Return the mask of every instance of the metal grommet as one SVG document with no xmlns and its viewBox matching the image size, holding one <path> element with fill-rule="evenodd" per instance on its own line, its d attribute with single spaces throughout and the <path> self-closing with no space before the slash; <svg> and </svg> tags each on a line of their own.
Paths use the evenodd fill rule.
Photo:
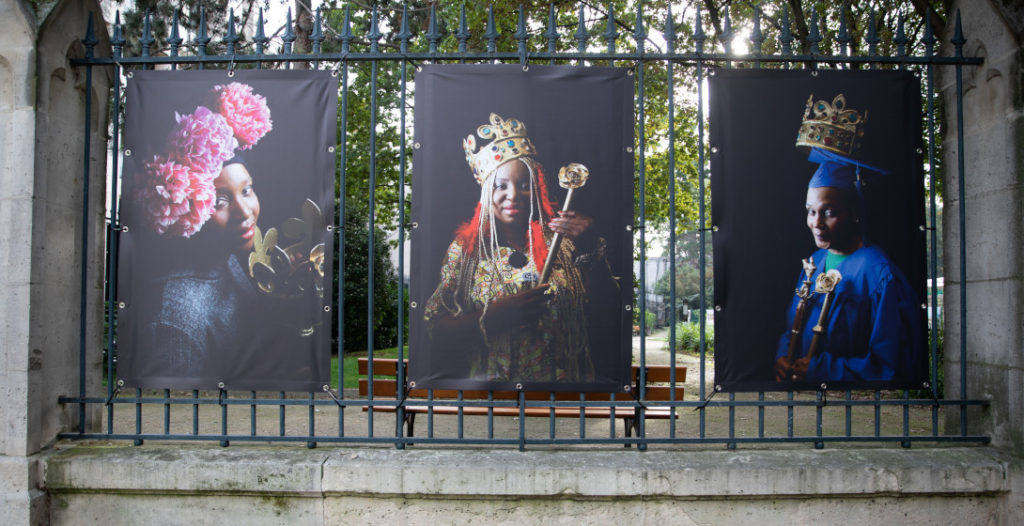
<svg viewBox="0 0 1024 526">
<path fill-rule="evenodd" d="M 335 152 L 335 145 L 334 147 L 333 145 L 328 147 L 328 152 L 333 153 Z"/>
<path fill-rule="evenodd" d="M 817 77 L 818 76 L 818 72 L 817 70 L 813 70 L 811 73 L 812 78 L 813 77 Z"/>
<path fill-rule="evenodd" d="M 923 149 L 921 148 L 917 148 L 916 151 L 917 154 L 923 154 Z"/>
<path fill-rule="evenodd" d="M 711 149 L 711 152 L 714 153 L 718 153 L 719 149 L 718 148 L 713 146 Z"/>
<path fill-rule="evenodd" d="M 235 73 L 234 70 L 230 70 L 228 73 L 229 78 L 230 77 L 233 77 Z"/>
<path fill-rule="evenodd" d="M 632 225 L 627 225 L 626 228 L 627 231 L 632 231 Z"/>
<path fill-rule="evenodd" d="M 633 76 L 634 74 L 633 70 L 631 69 L 626 71 L 628 76 Z"/>
<path fill-rule="evenodd" d="M 717 232 L 719 229 L 720 228 L 716 225 L 712 227 L 712 231 L 715 232 Z"/>
<path fill-rule="evenodd" d="M 223 390 L 225 387 L 225 383 L 223 382 L 218 382 L 217 387 L 218 385 L 218 388 Z"/>
<path fill-rule="evenodd" d="M 129 231 L 129 227 L 126 225 L 125 225 L 121 227 L 121 231 L 125 233 L 126 233 Z"/>
<path fill-rule="evenodd" d="M 118 308 L 122 309 L 126 308 L 126 303 L 122 301 L 118 303 Z"/>
<path fill-rule="evenodd" d="M 924 389 L 930 389 L 930 384 L 928 381 L 924 381 L 922 385 Z"/>
<path fill-rule="evenodd" d="M 324 312 L 330 312 L 331 308 L 329 305 L 325 305 L 323 308 Z"/>
<path fill-rule="evenodd" d="M 717 70 L 712 68 L 707 71 L 708 76 L 714 76 Z"/>
<path fill-rule="evenodd" d="M 119 379 L 117 382 L 117 386 L 119 387 L 123 387 L 125 384 L 123 379 Z"/>
<path fill-rule="evenodd" d="M 412 224 L 412 228 L 417 229 L 419 226 L 418 222 L 413 222 Z"/>
<path fill-rule="evenodd" d="M 411 388 L 415 388 L 416 386 L 416 382 L 414 381 L 410 381 L 409 383 L 409 387 Z"/>
<path fill-rule="evenodd" d="M 133 78 L 133 72 L 129 71 L 126 73 L 126 77 L 129 78 Z"/>
<path fill-rule="evenodd" d="M 412 301 L 411 303 L 410 301 L 410 307 L 413 308 L 417 308 L 418 305 L 416 301 Z"/>
<path fill-rule="evenodd" d="M 326 230 L 329 232 L 333 232 L 334 228 L 334 226 L 332 225 L 326 225 Z"/>
<path fill-rule="evenodd" d="M 922 310 L 926 310 L 927 308 L 927 304 L 925 303 L 921 303 L 921 306 Z"/>
<path fill-rule="evenodd" d="M 628 311 L 632 311 L 632 305 L 625 305 L 625 310 Z"/>
<path fill-rule="evenodd" d="M 920 231 L 925 231 L 926 229 L 925 225 L 920 225 L 919 227 Z"/>
<path fill-rule="evenodd" d="M 416 72 L 421 72 L 422 70 L 422 66 L 416 66 L 415 69 Z"/>
<path fill-rule="evenodd" d="M 720 392 L 724 389 L 723 388 L 720 384 L 716 384 L 714 387 L 714 390 L 718 392 Z"/>
<path fill-rule="evenodd" d="M 124 154 L 124 155 L 128 157 L 132 156 L 132 150 L 130 149 L 125 149 Z"/>
<path fill-rule="evenodd" d="M 716 312 L 720 312 L 722 309 L 723 308 L 719 305 L 716 305 L 714 308 L 714 309 Z"/>
<path fill-rule="evenodd" d="M 820 390 L 825 391 L 829 388 L 828 387 L 826 383 L 821 383 L 820 386 Z"/>
<path fill-rule="evenodd" d="M 515 387 L 517 391 L 520 391 L 524 388 L 523 387 L 521 383 L 517 383 L 515 386 Z"/>
<path fill-rule="evenodd" d="M 414 149 L 419 149 L 421 148 L 421 144 L 418 142 L 414 143 Z"/>
<path fill-rule="evenodd" d="M 330 389 L 329 385 L 326 385 L 326 384 L 322 386 L 322 390 L 329 393 Z"/>
<path fill-rule="evenodd" d="M 338 77 L 339 74 L 338 70 L 332 70 L 331 75 L 333 77 Z"/>
<path fill-rule="evenodd" d="M 627 152 L 631 153 L 633 152 L 633 148 L 632 146 L 628 146 L 626 149 Z"/>
<path fill-rule="evenodd" d="M 631 386 L 629 385 L 625 385 L 623 389 L 625 392 L 629 392 L 631 390 Z"/>
<path fill-rule="evenodd" d="M 529 70 L 529 66 L 526 64 L 524 64 L 522 69 L 523 69 L 524 72 L 527 72 Z"/>
</svg>

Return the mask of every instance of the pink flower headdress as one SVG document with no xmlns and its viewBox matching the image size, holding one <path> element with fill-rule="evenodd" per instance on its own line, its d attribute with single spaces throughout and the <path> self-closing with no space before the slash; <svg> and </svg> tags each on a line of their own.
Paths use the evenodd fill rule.
<svg viewBox="0 0 1024 526">
<path fill-rule="evenodd" d="M 216 196 L 214 181 L 220 173 L 224 163 L 233 157 L 236 149 L 250 149 L 273 128 L 265 97 L 253 93 L 250 86 L 238 82 L 214 87 L 215 102 L 212 109 L 199 105 L 193 113 L 186 115 L 176 115 L 176 125 L 166 140 L 166 155 L 155 155 L 153 160 L 144 164 L 144 169 L 139 175 L 134 197 L 141 203 L 155 233 L 187 238 L 198 232 L 212 215 Z"/>
</svg>

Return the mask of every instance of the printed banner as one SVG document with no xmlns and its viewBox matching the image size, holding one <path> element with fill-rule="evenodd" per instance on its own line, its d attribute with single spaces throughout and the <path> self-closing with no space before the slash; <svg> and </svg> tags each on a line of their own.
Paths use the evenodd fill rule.
<svg viewBox="0 0 1024 526">
<path fill-rule="evenodd" d="M 416 77 L 410 339 L 410 379 L 416 388 L 594 391 L 622 391 L 630 382 L 631 275 L 633 204 L 633 82 L 626 69 L 504 65 L 425 65 Z"/>
<path fill-rule="evenodd" d="M 727 391 L 810 389 L 876 389 L 921 388 L 926 378 L 925 279 L 923 165 L 919 82 L 909 71 L 834 71 L 720 70 L 710 78 L 711 166 L 715 309 L 715 384 Z"/>
<path fill-rule="evenodd" d="M 223 71 L 136 71 L 126 84 L 125 134 L 118 265 L 118 376 L 129 386 L 157 388 L 318 391 L 329 381 L 333 251 L 334 184 L 338 80 L 325 71 L 236 71 L 232 77 Z"/>
</svg>

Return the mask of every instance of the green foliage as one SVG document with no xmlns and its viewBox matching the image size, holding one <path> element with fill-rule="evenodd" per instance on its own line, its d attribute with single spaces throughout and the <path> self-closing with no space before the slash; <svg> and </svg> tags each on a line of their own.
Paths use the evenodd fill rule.
<svg viewBox="0 0 1024 526">
<path fill-rule="evenodd" d="M 359 208 L 353 207 L 345 210 L 343 259 L 344 279 L 342 305 L 345 323 L 342 334 L 344 351 L 367 351 L 369 323 L 368 316 L 370 276 L 369 228 L 367 218 Z M 397 345 L 398 307 L 397 300 L 399 283 L 397 274 L 390 260 L 386 234 L 379 228 L 374 228 L 372 265 L 373 295 L 373 348 L 391 347 Z"/>
<path fill-rule="evenodd" d="M 676 325 L 676 348 L 680 351 L 695 354 L 699 354 L 700 346 L 700 325 L 696 322 L 681 322 Z M 707 324 L 705 334 L 705 354 L 712 357 L 714 353 L 714 326 L 711 324 Z"/>
</svg>

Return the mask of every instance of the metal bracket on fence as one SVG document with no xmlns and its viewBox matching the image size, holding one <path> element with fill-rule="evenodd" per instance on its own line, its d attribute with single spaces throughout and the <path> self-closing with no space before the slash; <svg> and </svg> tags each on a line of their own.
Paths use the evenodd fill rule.
<svg viewBox="0 0 1024 526">
<path fill-rule="evenodd" d="M 117 397 L 121 390 L 124 384 L 123 379 L 119 379 L 116 384 L 115 389 L 111 393 L 106 400 L 104 405 L 107 406 L 113 405 L 112 404 L 113 399 Z"/>
<path fill-rule="evenodd" d="M 235 60 L 235 56 L 233 53 L 230 57 L 230 59 L 227 73 L 229 77 L 233 77 L 234 75 Z"/>
<path fill-rule="evenodd" d="M 937 395 L 934 389 L 929 382 L 923 382 L 923 388 L 927 390 L 931 396 L 933 403 L 933 407 L 937 408 L 941 406 L 938 400 Z"/>
<path fill-rule="evenodd" d="M 694 408 L 694 410 L 701 410 L 705 409 L 711 400 L 722 389 L 720 385 L 715 385 L 713 390 L 711 394 L 705 399 L 701 405 Z"/>
<path fill-rule="evenodd" d="M 322 387 L 323 391 L 327 393 L 335 402 L 339 407 L 344 407 L 339 398 L 329 386 L 325 384 Z"/>
</svg>

